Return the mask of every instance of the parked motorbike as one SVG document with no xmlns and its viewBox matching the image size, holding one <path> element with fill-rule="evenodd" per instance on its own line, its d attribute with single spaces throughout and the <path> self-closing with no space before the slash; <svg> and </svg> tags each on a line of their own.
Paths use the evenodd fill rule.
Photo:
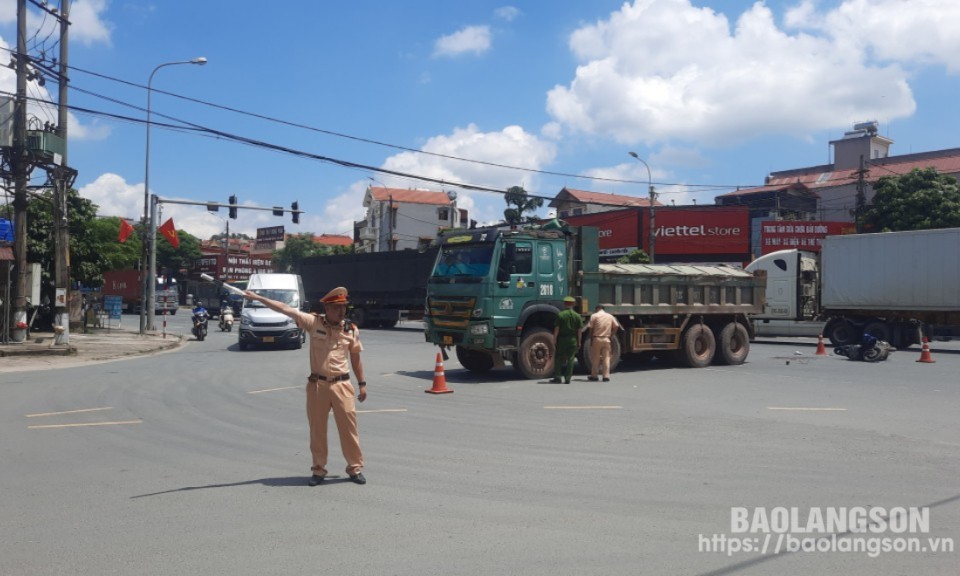
<svg viewBox="0 0 960 576">
<path fill-rule="evenodd" d="M 888 342 L 878 339 L 870 334 L 864 333 L 860 344 L 855 344 L 840 346 L 834 349 L 835 354 L 846 357 L 850 360 L 859 360 L 867 362 L 879 362 L 887 359 L 893 348 Z"/>
<path fill-rule="evenodd" d="M 231 332 L 234 321 L 233 309 L 228 305 L 221 308 L 219 320 L 219 327 L 222 331 Z"/>
<path fill-rule="evenodd" d="M 192 332 L 198 341 L 203 341 L 207 335 L 209 315 L 206 310 L 201 310 L 193 315 L 193 327 Z"/>
</svg>

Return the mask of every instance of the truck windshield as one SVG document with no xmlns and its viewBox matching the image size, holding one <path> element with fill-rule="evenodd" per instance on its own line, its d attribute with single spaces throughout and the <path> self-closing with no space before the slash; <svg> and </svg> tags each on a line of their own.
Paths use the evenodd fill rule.
<svg viewBox="0 0 960 576">
<path fill-rule="evenodd" d="M 436 278 L 479 278 L 486 277 L 489 272 L 492 260 L 493 244 L 476 244 L 472 245 L 463 245 L 443 246 L 431 277 Z"/>
<path fill-rule="evenodd" d="M 251 290 L 257 294 L 273 300 L 281 302 L 295 308 L 299 308 L 299 298 L 297 292 L 293 290 L 273 289 L 257 289 Z M 245 306 L 250 307 L 265 307 L 260 302 L 251 300 L 246 302 Z"/>
</svg>

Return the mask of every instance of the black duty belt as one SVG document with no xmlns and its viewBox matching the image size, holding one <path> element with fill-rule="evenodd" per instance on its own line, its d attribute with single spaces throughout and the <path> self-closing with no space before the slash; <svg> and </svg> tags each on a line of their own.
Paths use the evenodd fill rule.
<svg viewBox="0 0 960 576">
<path fill-rule="evenodd" d="M 343 374 L 335 376 L 327 377 L 323 375 L 315 373 L 311 373 L 308 377 L 308 380 L 313 382 L 320 381 L 336 382 L 340 381 L 349 380 L 350 377 L 348 373 Z"/>
</svg>

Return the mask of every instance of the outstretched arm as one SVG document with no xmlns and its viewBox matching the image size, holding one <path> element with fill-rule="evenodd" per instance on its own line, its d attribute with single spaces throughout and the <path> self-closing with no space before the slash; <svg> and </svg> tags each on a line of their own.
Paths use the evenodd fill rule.
<svg viewBox="0 0 960 576">
<path fill-rule="evenodd" d="M 249 290 L 243 292 L 244 298 L 251 300 L 257 301 L 263 304 L 268 308 L 275 311 L 286 315 L 292 318 L 296 318 L 299 312 L 298 310 L 284 303 L 267 298 Z"/>
</svg>

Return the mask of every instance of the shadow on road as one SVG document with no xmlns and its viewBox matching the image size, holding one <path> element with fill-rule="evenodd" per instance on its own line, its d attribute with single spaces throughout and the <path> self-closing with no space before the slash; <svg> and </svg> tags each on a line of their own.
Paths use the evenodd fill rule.
<svg viewBox="0 0 960 576">
<path fill-rule="evenodd" d="M 215 484 L 200 486 L 193 486 L 177 488 L 153 493 L 131 496 L 130 499 L 135 499 L 175 493 L 218 488 L 227 488 L 259 484 L 264 486 L 281 488 L 286 487 L 299 487 L 310 488 L 307 484 L 309 476 L 295 476 L 293 477 L 283 477 L 265 478 L 231 483 Z M 334 476 L 327 476 L 327 480 L 323 484 L 331 484 L 352 482 L 349 478 Z"/>
</svg>

